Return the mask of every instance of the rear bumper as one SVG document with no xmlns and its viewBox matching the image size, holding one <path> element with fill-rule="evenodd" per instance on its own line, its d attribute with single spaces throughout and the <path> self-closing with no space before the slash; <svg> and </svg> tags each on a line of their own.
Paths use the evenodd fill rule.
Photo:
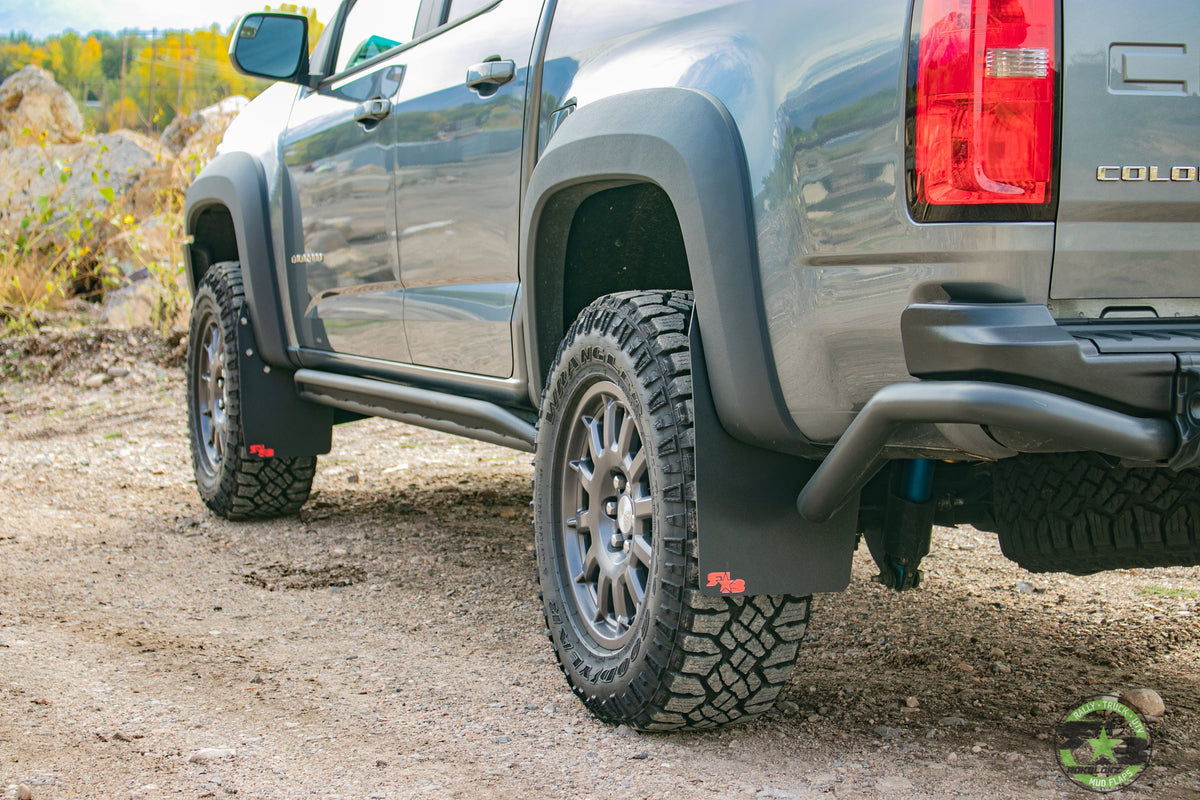
<svg viewBox="0 0 1200 800">
<path fill-rule="evenodd" d="M 963 423 L 980 426 L 1000 446 L 1011 453 L 1097 451 L 1129 462 L 1183 469 L 1200 465 L 1200 323 L 1125 322 L 1058 325 L 1042 305 L 910 305 L 902 319 L 906 359 L 910 373 L 923 380 L 885 387 L 869 401 L 797 497 L 799 512 L 814 523 L 826 520 L 875 473 L 887 445 L 900 426 L 911 423 Z"/>
<path fill-rule="evenodd" d="M 1044 305 L 1008 304 L 915 304 L 904 310 L 901 323 L 907 370 L 916 378 L 938 380 L 971 379 L 1026 386 L 1140 415 L 1168 413 L 1174 408 L 1173 391 L 1180 353 L 1200 353 L 1200 322 L 1122 320 L 1118 322 L 1057 322 Z"/>
</svg>

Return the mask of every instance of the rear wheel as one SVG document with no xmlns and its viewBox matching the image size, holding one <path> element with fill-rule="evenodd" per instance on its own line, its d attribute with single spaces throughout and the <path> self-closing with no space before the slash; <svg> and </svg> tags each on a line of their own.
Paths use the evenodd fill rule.
<svg viewBox="0 0 1200 800">
<path fill-rule="evenodd" d="M 240 268 L 234 261 L 215 264 L 206 272 L 197 289 L 191 317 L 186 367 L 190 442 L 195 479 L 202 499 L 215 514 L 230 519 L 265 518 L 296 514 L 309 497 L 317 458 L 244 458 L 242 451 L 241 405 L 254 399 L 242 396 L 238 363 L 236 326 L 243 309 L 244 299 Z"/>
<path fill-rule="evenodd" d="M 534 477 L 534 522 L 540 580 L 547 626 L 561 666 L 573 690 L 599 718 L 647 730 L 705 727 L 746 720 L 770 708 L 790 674 L 809 614 L 809 597 L 761 596 L 746 598 L 706 597 L 699 591 L 694 500 L 694 446 L 688 325 L 692 296 L 681 292 L 630 292 L 603 297 L 584 310 L 567 335 L 549 377 L 542 403 Z"/>
</svg>

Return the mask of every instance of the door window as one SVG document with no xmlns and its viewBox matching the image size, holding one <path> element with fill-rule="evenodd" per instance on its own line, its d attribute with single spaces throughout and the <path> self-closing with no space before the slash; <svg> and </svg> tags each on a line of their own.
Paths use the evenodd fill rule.
<svg viewBox="0 0 1200 800">
<path fill-rule="evenodd" d="M 421 0 L 357 0 L 350 9 L 345 19 L 335 64 L 334 74 L 339 74 L 348 70 L 412 39 Z"/>
<path fill-rule="evenodd" d="M 447 9 L 444 16 L 444 22 L 449 22 L 462 18 L 487 5 L 491 4 L 495 0 L 451 0 L 447 5 Z"/>
</svg>

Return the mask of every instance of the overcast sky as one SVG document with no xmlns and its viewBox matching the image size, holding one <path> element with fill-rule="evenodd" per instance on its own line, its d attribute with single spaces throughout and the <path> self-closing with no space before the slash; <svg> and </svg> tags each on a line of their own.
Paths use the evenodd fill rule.
<svg viewBox="0 0 1200 800">
<path fill-rule="evenodd" d="M 281 4 L 281 0 L 194 0 L 185 3 L 174 0 L 0 0 L 0 35 L 23 31 L 38 39 L 60 33 L 69 28 L 83 34 L 96 30 L 116 32 L 126 28 L 149 31 L 153 28 L 164 29 L 189 29 L 209 27 L 214 21 L 223 29 L 234 23 L 242 14 Z M 328 23 L 340 0 L 309 0 L 295 4 L 316 8 L 318 20 Z"/>
</svg>

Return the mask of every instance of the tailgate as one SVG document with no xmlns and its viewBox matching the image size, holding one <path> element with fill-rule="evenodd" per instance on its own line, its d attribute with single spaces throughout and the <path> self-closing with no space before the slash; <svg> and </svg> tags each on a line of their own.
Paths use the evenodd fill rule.
<svg viewBox="0 0 1200 800">
<path fill-rule="evenodd" d="M 1195 0 L 1063 0 L 1063 84 L 1060 195 L 1051 295 L 1054 299 L 1200 298 L 1200 3 Z"/>
</svg>

